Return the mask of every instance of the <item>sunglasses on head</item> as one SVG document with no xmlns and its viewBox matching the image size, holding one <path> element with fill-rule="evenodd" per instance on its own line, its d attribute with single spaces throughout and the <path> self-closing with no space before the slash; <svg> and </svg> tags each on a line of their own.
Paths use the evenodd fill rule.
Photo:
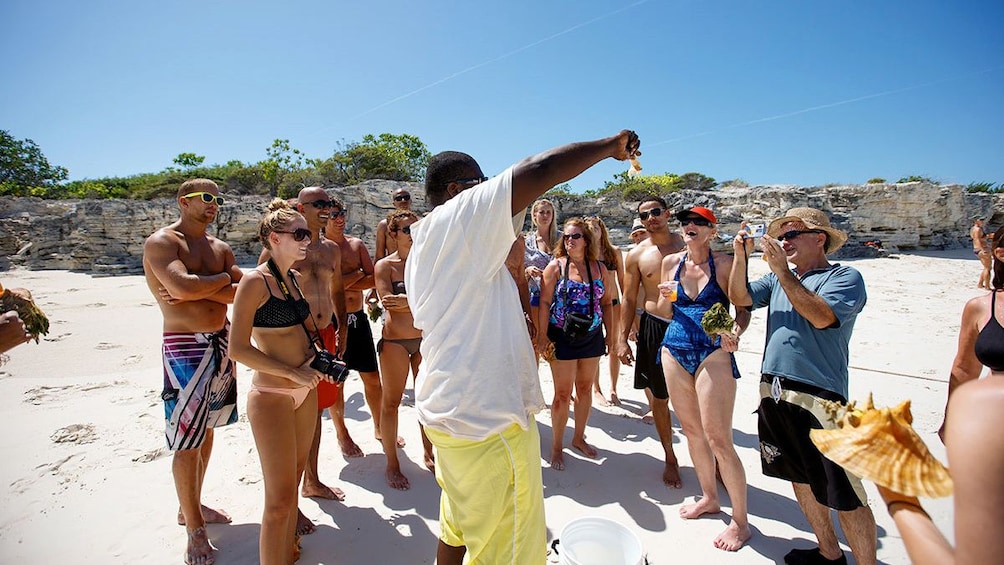
<svg viewBox="0 0 1004 565">
<path fill-rule="evenodd" d="M 396 201 L 407 201 L 411 200 L 411 198 L 410 194 L 403 194 L 392 197 Z"/>
<path fill-rule="evenodd" d="M 212 203 L 215 201 L 218 206 L 222 206 L 225 201 L 224 197 L 220 196 L 207 192 L 203 192 L 194 192 L 183 195 L 182 198 L 189 198 L 199 196 L 201 196 L 201 200 L 205 203 Z"/>
<path fill-rule="evenodd" d="M 583 238 L 583 234 L 581 233 L 572 233 L 568 234 L 564 234 L 564 238 L 569 239 L 577 240 Z"/>
<path fill-rule="evenodd" d="M 781 241 L 790 240 L 803 234 L 814 233 L 825 233 L 818 230 L 790 230 L 777 236 L 776 240 Z"/>
<path fill-rule="evenodd" d="M 666 210 L 662 208 L 657 207 L 651 209 L 648 211 L 639 211 L 638 215 L 641 220 L 644 221 L 648 220 L 650 216 L 655 217 L 660 217 Z"/>
<path fill-rule="evenodd" d="M 304 228 L 299 228 L 291 231 L 274 230 L 273 229 L 274 233 L 278 233 L 291 234 L 296 242 L 301 242 L 311 237 L 311 230 Z"/>
<path fill-rule="evenodd" d="M 712 222 L 702 217 L 686 217 L 680 221 L 681 228 L 682 227 L 692 223 L 695 225 L 704 227 L 708 227 L 712 226 Z"/>
<path fill-rule="evenodd" d="M 488 180 L 488 177 L 480 176 L 481 177 L 476 177 L 460 179 L 456 179 L 448 182 L 447 184 L 451 183 L 468 184 L 479 184 L 484 182 Z"/>
<path fill-rule="evenodd" d="M 305 203 L 311 205 L 317 209 L 329 209 L 333 207 L 334 203 L 329 200 L 316 200 L 316 201 Z"/>
<path fill-rule="evenodd" d="M 392 231 L 398 232 L 396 231 L 399 231 L 407 235 L 411 235 L 411 226 L 409 225 L 407 226 L 403 226 Z"/>
</svg>

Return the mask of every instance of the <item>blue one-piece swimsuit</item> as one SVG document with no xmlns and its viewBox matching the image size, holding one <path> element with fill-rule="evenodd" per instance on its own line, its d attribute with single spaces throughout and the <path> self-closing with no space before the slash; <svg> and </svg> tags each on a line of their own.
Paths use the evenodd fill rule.
<svg viewBox="0 0 1004 565">
<path fill-rule="evenodd" d="M 695 375 L 702 362 L 712 353 L 721 347 L 721 336 L 710 337 L 705 333 L 701 325 L 702 316 L 716 303 L 720 303 L 728 309 L 729 303 L 727 296 L 717 283 L 715 266 L 713 256 L 709 256 L 710 277 L 708 282 L 699 293 L 696 299 L 691 299 L 686 293 L 682 285 L 678 285 L 678 298 L 673 304 L 673 315 L 661 344 L 680 364 L 690 375 Z M 740 375 L 733 353 L 729 353 L 734 378 L 739 379 Z M 688 257 L 684 255 L 674 275 L 674 280 L 679 282 L 680 270 Z"/>
</svg>

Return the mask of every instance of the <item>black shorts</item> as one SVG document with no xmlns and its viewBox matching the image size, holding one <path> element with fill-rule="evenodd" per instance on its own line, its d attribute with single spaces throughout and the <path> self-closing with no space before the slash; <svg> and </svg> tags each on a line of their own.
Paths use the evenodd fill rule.
<svg viewBox="0 0 1004 565">
<path fill-rule="evenodd" d="M 669 323 L 644 311 L 640 318 L 636 344 L 634 389 L 641 389 L 649 388 L 656 399 L 668 399 L 669 395 L 664 374 L 658 358 L 661 344 L 667 330 Z"/>
<path fill-rule="evenodd" d="M 838 394 L 806 384 L 781 377 L 781 396 L 777 402 L 771 397 L 771 382 L 774 376 L 764 374 L 760 386 L 761 401 L 757 411 L 762 469 L 764 474 L 796 483 L 808 484 L 818 503 L 839 511 L 851 511 L 867 505 L 867 497 L 860 479 L 822 455 L 809 438 L 810 429 L 835 429 L 837 424 L 829 420 L 820 399 L 847 402 Z"/>
<path fill-rule="evenodd" d="M 343 359 L 348 368 L 363 373 L 378 372 L 377 358 L 370 323 L 364 310 L 348 313 L 346 346 L 346 350 Z"/>
<path fill-rule="evenodd" d="M 583 339 L 572 341 L 567 338 L 562 330 L 556 325 L 549 323 L 546 336 L 554 343 L 554 355 L 556 360 L 573 360 L 599 357 L 606 354 L 606 343 L 604 338 L 602 325 Z"/>
</svg>

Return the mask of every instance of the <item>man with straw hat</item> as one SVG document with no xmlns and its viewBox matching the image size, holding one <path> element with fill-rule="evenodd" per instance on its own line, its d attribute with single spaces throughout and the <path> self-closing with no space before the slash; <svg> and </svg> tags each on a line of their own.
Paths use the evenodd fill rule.
<svg viewBox="0 0 1004 565">
<path fill-rule="evenodd" d="M 838 542 L 829 509 L 835 509 L 856 562 L 869 565 L 876 562 L 876 525 L 860 480 L 823 456 L 809 439 L 809 429 L 836 427 L 827 417 L 821 401 L 847 402 L 848 390 L 849 341 L 856 317 L 868 300 L 860 272 L 850 267 L 831 263 L 826 259 L 847 241 L 847 233 L 833 227 L 825 212 L 800 206 L 771 222 L 760 245 L 771 272 L 758 280 L 747 283 L 747 261 L 742 234 L 733 240 L 735 255 L 729 285 L 729 298 L 738 307 L 768 307 L 766 341 L 762 363 L 761 398 L 758 429 L 763 473 L 791 481 L 800 506 L 818 540 L 819 548 L 791 550 L 784 558 L 785 564 L 842 564 L 847 562 Z"/>
</svg>

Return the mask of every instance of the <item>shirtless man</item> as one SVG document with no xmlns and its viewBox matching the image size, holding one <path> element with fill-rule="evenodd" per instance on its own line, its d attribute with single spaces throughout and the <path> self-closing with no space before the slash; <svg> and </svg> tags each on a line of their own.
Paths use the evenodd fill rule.
<svg viewBox="0 0 1004 565">
<path fill-rule="evenodd" d="M 386 217 L 378 223 L 376 238 L 375 260 L 378 260 L 396 251 L 396 243 L 393 239 L 388 237 L 388 230 Z M 398 188 L 392 194 L 394 208 L 401 210 L 410 210 L 412 202 L 410 192 L 405 188 Z"/>
<path fill-rule="evenodd" d="M 304 217 L 311 232 L 311 241 L 308 246 L 306 259 L 293 264 L 293 268 L 301 274 L 301 291 L 309 304 L 313 323 L 307 327 L 316 327 L 323 343 L 324 348 L 340 357 L 344 354 L 347 335 L 346 326 L 345 294 L 341 273 L 341 251 L 335 243 L 320 236 L 321 229 L 328 220 L 332 203 L 323 187 L 315 186 L 302 189 L 298 194 L 296 208 Z M 314 438 L 304 472 L 301 492 L 302 496 L 344 501 L 344 491 L 326 486 L 318 478 L 318 454 L 321 436 L 321 416 L 324 410 L 335 404 L 335 391 L 341 391 L 340 386 L 323 382 L 318 385 L 318 410 Z M 298 517 L 297 534 L 304 535 L 314 532 L 314 526 L 301 512 Z M 259 264 L 266 262 L 270 257 L 269 250 L 264 248 L 259 258 Z M 337 318 L 337 329 L 334 322 Z"/>
<path fill-rule="evenodd" d="M 978 283 L 978 288 L 990 290 L 991 288 L 990 282 L 991 278 L 990 272 L 992 261 L 992 257 L 987 242 L 987 238 L 983 228 L 984 222 L 980 217 L 974 217 L 972 226 L 969 234 L 972 240 L 973 250 L 981 262 L 982 268 Z"/>
<path fill-rule="evenodd" d="M 649 234 L 648 238 L 629 251 L 625 260 L 625 275 L 624 302 L 617 349 L 617 354 L 623 364 L 630 366 L 635 359 L 628 344 L 628 337 L 634 322 L 638 301 L 639 285 L 644 292 L 645 299 L 637 333 L 638 364 L 635 368 L 635 389 L 644 389 L 651 407 L 652 416 L 666 459 L 662 480 L 668 487 L 681 488 L 678 462 L 673 449 L 668 388 L 661 368 L 657 363 L 657 352 L 669 321 L 657 315 L 663 257 L 683 250 L 684 242 L 679 233 L 671 232 L 668 226 L 670 215 L 666 202 L 658 196 L 647 196 L 640 202 L 638 208 L 639 216 Z"/>
<path fill-rule="evenodd" d="M 333 206 L 325 228 L 325 237 L 339 246 L 342 258 L 341 271 L 344 285 L 347 316 L 347 346 L 344 360 L 348 368 L 358 372 L 363 382 L 365 400 L 373 417 L 376 439 L 382 439 L 380 431 L 382 389 L 373 337 L 369 321 L 363 306 L 363 292 L 374 287 L 374 265 L 362 240 L 345 234 L 347 208 L 339 199 L 332 199 Z M 332 414 L 343 455 L 347 457 L 359 457 L 363 455 L 362 451 L 349 435 L 344 420 L 344 389 L 337 388 Z M 404 440 L 397 438 L 398 446 L 404 447 Z"/>
<path fill-rule="evenodd" d="M 188 539 L 184 562 L 193 565 L 213 564 L 215 550 L 207 536 L 205 523 L 230 523 L 230 516 L 201 504 L 201 494 L 205 472 L 213 447 L 213 428 L 237 422 L 237 395 L 234 364 L 227 356 L 229 327 L 227 305 L 232 303 L 237 284 L 242 275 L 230 246 L 207 233 L 207 227 L 214 220 L 223 201 L 216 183 L 207 179 L 194 179 L 182 183 L 176 195 L 182 216 L 179 220 L 153 233 L 144 243 L 143 264 L 146 282 L 163 314 L 163 333 L 164 386 L 162 396 L 165 408 L 167 445 L 174 453 L 172 471 L 180 507 L 178 522 L 187 527 Z"/>
</svg>

